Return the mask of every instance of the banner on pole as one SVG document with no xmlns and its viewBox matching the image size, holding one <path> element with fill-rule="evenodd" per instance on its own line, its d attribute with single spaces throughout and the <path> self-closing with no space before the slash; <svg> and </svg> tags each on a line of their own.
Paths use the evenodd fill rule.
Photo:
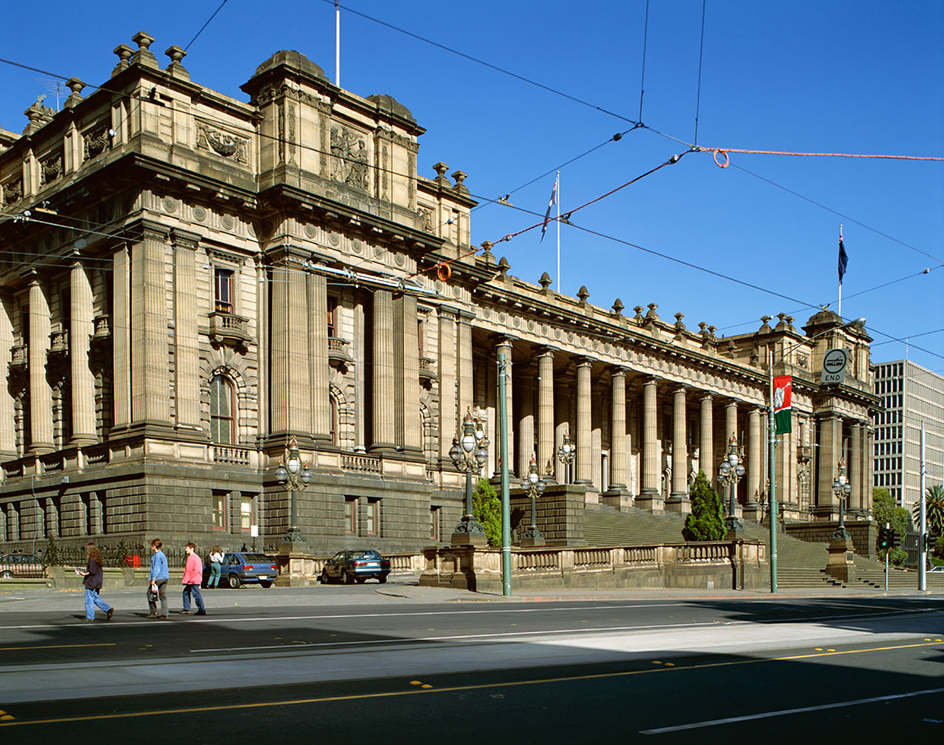
<svg viewBox="0 0 944 745">
<path fill-rule="evenodd" d="M 792 375 L 774 377 L 774 384 L 773 403 L 775 422 L 775 434 L 792 433 Z"/>
</svg>

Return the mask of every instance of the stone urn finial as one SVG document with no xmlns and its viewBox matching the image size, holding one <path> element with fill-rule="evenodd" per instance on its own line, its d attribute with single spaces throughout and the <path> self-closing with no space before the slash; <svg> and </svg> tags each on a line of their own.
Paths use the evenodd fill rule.
<svg viewBox="0 0 944 745">
<path fill-rule="evenodd" d="M 588 290 L 585 285 L 581 286 L 577 293 L 577 296 L 581 303 L 586 303 L 588 298 L 589 298 L 590 294 Z"/>
<path fill-rule="evenodd" d="M 546 271 L 540 276 L 539 283 L 542 289 L 545 293 L 553 282 Z"/>
</svg>

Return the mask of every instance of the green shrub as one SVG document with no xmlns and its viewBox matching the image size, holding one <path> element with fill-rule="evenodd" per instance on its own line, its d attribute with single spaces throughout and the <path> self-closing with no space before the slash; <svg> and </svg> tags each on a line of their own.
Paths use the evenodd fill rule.
<svg viewBox="0 0 944 745">
<path fill-rule="evenodd" d="M 502 546 L 502 525 L 501 502 L 489 481 L 484 478 L 480 478 L 473 492 L 473 513 L 479 521 L 484 529 L 490 546 Z"/>
<path fill-rule="evenodd" d="M 722 540 L 726 534 L 723 516 L 721 499 L 711 486 L 704 472 L 700 469 L 690 489 L 691 513 L 687 516 L 682 533 L 686 541 L 709 541 Z"/>
</svg>

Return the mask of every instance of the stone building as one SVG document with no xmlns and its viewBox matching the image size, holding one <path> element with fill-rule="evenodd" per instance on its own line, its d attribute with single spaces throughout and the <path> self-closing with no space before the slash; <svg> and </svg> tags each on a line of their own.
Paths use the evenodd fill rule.
<svg viewBox="0 0 944 745">
<path fill-rule="evenodd" d="M 386 94 L 361 97 L 332 85 L 319 67 L 297 52 L 281 51 L 262 63 L 243 87 L 248 103 L 192 82 L 178 46 L 169 47 L 165 67 L 149 49 L 153 39 L 143 32 L 119 47 L 112 77 L 88 95 L 76 77 L 62 112 L 33 104 L 22 135 L 0 130 L 0 364 L 8 379 L 0 394 L 0 550 L 23 548 L 45 541 L 143 544 L 157 534 L 167 543 L 238 546 L 258 532 L 259 545 L 274 548 L 290 525 L 290 495 L 274 475 L 294 437 L 313 478 L 297 496 L 298 524 L 315 553 L 368 544 L 392 553 L 448 541 L 463 512 L 463 478 L 448 456 L 459 421 L 468 410 L 484 419 L 492 445 L 485 475 L 498 471 L 496 358 L 508 358 L 509 470 L 520 478 L 533 455 L 551 485 L 542 499 L 537 524 L 552 542 L 580 543 L 579 511 L 600 506 L 686 513 L 689 483 L 700 468 L 713 477 L 732 433 L 741 440 L 747 472 L 737 491 L 744 520 L 762 520 L 767 492 L 767 354 L 794 376 L 794 433 L 781 436 L 776 450 L 779 497 L 786 520 L 834 521 L 839 507 L 830 487 L 841 457 L 849 464 L 852 515 L 866 516 L 870 508 L 872 395 L 868 335 L 824 310 L 799 331 L 790 316 L 764 317 L 757 332 L 720 339 L 706 323 L 687 329 L 681 313 L 663 321 L 654 303 L 626 313 L 619 298 L 607 308 L 590 303 L 586 287 L 574 298 L 554 292 L 546 275 L 534 283 L 513 276 L 506 261 L 470 244 L 470 196 L 463 173 L 438 162 L 430 179 L 416 173 L 420 127 L 407 108 Z M 848 347 L 852 361 L 844 386 L 821 387 L 818 372 L 825 350 Z M 566 433 L 577 443 L 572 484 L 555 455 Z"/>
</svg>

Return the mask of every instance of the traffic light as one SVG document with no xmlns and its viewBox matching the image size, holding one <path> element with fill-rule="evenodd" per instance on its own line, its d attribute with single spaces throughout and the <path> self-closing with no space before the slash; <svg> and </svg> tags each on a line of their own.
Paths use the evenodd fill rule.
<svg viewBox="0 0 944 745">
<path fill-rule="evenodd" d="M 889 548 L 889 531 L 886 527 L 881 527 L 879 531 L 878 544 L 878 548 L 881 550 L 885 550 Z"/>
<path fill-rule="evenodd" d="M 898 547 L 900 542 L 900 538 L 896 530 L 890 530 L 888 538 L 889 548 L 894 549 Z"/>
</svg>

